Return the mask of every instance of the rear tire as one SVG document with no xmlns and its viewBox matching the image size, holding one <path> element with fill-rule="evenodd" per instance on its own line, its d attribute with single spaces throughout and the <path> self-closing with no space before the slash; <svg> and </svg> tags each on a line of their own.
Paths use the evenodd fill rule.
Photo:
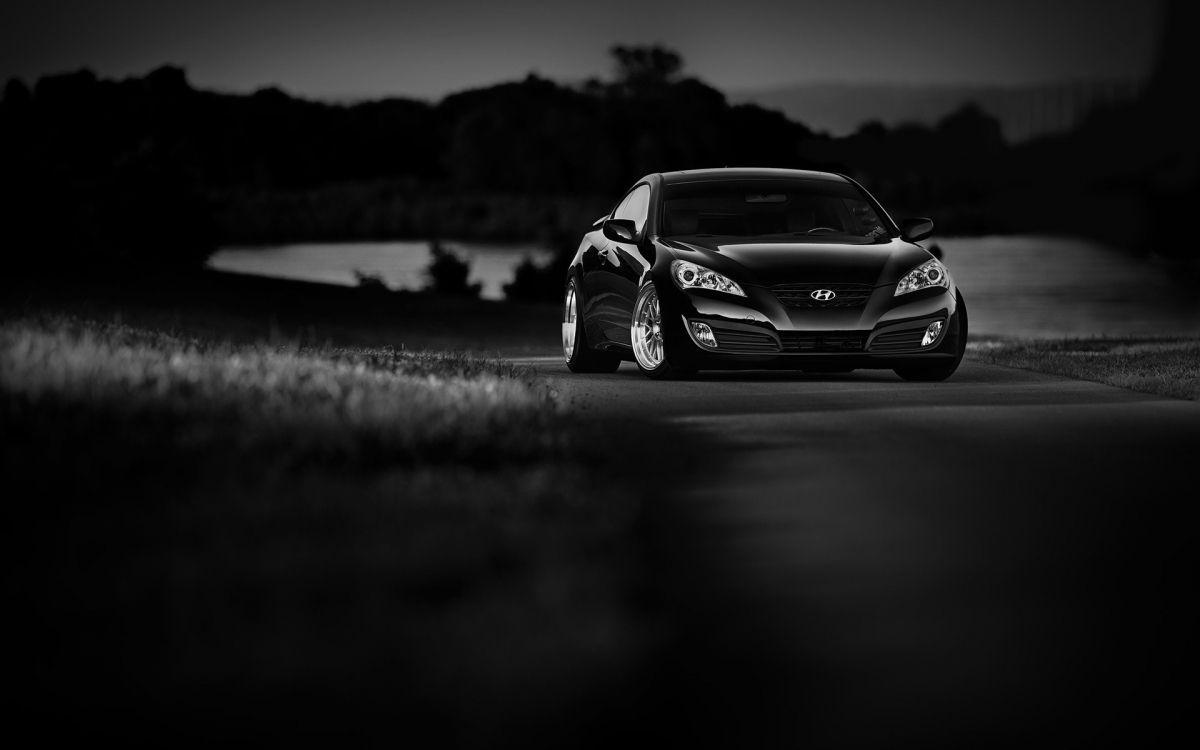
<svg viewBox="0 0 1200 750">
<path fill-rule="evenodd" d="M 943 364 L 895 368 L 894 372 L 904 380 L 916 382 L 935 382 L 947 380 L 958 368 L 965 353 L 968 328 L 968 319 L 966 306 L 960 292 L 956 297 L 957 303 L 954 318 L 957 322 L 954 358 L 950 361 Z"/>
<path fill-rule="evenodd" d="M 661 312 L 660 302 L 653 282 L 647 282 L 641 289 L 635 302 L 630 328 L 635 360 L 641 372 L 651 379 L 662 380 L 687 378 L 695 374 L 695 370 L 676 367 L 671 364 L 666 350 L 664 330 L 664 318 Z"/>
<path fill-rule="evenodd" d="M 565 362 L 570 371 L 576 373 L 608 373 L 615 372 L 621 364 L 621 358 L 616 355 L 591 349 L 586 338 L 586 333 L 574 279 L 570 279 L 566 287 L 562 318 L 562 339 Z"/>
</svg>

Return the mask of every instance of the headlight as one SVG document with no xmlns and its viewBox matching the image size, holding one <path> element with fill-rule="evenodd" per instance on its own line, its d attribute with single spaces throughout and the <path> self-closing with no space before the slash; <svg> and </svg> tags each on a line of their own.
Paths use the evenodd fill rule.
<svg viewBox="0 0 1200 750">
<path fill-rule="evenodd" d="M 895 296 L 901 295 L 927 288 L 934 287 L 948 288 L 949 282 L 949 275 L 947 269 L 937 259 L 931 259 L 912 270 L 901 279 L 897 285 L 895 292 Z"/>
<path fill-rule="evenodd" d="M 707 289 L 744 297 L 745 293 L 738 284 L 723 275 L 701 266 L 686 261 L 676 260 L 671 263 L 672 275 L 679 287 L 684 290 L 693 289 Z"/>
</svg>

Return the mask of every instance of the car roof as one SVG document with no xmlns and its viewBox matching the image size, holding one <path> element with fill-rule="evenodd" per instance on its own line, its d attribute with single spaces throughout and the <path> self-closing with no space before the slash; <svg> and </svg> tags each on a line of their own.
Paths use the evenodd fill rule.
<svg viewBox="0 0 1200 750">
<path fill-rule="evenodd" d="M 833 173 L 807 170 L 768 168 L 726 168 L 718 168 L 672 171 L 659 174 L 664 184 L 674 184 L 692 182 L 744 179 L 795 179 L 814 180 L 844 183 L 848 181 L 844 176 Z"/>
</svg>

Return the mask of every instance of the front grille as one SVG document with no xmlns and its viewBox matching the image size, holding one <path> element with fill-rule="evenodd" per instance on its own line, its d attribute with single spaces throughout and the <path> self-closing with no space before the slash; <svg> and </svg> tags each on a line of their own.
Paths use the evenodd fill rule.
<svg viewBox="0 0 1200 750">
<path fill-rule="evenodd" d="M 874 290 L 872 286 L 864 284 L 854 284 L 836 283 L 822 284 L 807 283 L 799 284 L 776 285 L 771 288 L 778 300 L 786 306 L 797 308 L 829 309 L 836 308 L 858 308 L 864 306 Z M 811 293 L 820 289 L 827 289 L 836 293 L 834 299 L 824 302 L 813 299 Z"/>
<path fill-rule="evenodd" d="M 711 324 L 710 325 L 717 340 L 718 351 L 742 353 L 778 353 L 779 345 L 769 333 L 739 329 L 726 328 Z"/>
<path fill-rule="evenodd" d="M 796 332 L 785 331 L 780 333 L 784 353 L 836 353 L 859 352 L 863 350 L 867 333 L 854 331 Z"/>
</svg>

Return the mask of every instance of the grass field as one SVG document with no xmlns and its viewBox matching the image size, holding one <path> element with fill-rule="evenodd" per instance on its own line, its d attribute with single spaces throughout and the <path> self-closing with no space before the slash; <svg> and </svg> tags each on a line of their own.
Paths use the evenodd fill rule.
<svg viewBox="0 0 1200 750">
<path fill-rule="evenodd" d="M 20 656 L 35 680 L 24 693 L 32 708 L 125 731 L 131 709 L 217 737 L 243 726 L 287 722 L 296 731 L 378 737 L 379 722 L 403 722 L 406 738 L 422 727 L 457 745 L 493 745 L 533 721 L 550 743 L 556 726 L 578 727 L 592 710 L 586 693 L 626 679 L 653 640 L 654 625 L 636 605 L 637 591 L 647 584 L 637 535 L 643 497 L 589 446 L 619 426 L 571 424 L 556 396 L 532 372 L 494 360 L 384 348 L 238 343 L 64 316 L 17 316 L 0 323 L 0 414 L 4 423 L 7 528 L 14 531 L 10 611 L 23 613 L 18 643 L 38 644 Z"/>
<path fill-rule="evenodd" d="M 968 357 L 980 361 L 1102 383 L 1149 393 L 1183 399 L 1200 400 L 1200 338 L 1150 340 L 1118 339 L 1085 339 L 1018 341 L 993 340 L 974 343 L 968 348 Z"/>
</svg>

